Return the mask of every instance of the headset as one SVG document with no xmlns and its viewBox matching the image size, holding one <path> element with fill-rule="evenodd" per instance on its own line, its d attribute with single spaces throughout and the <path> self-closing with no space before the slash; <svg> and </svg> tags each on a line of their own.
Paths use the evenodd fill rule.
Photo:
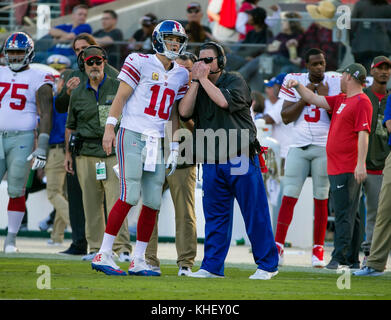
<svg viewBox="0 0 391 320">
<path fill-rule="evenodd" d="M 217 72 L 219 72 L 225 68 L 226 62 L 226 58 L 223 47 L 219 44 L 215 42 L 211 41 L 201 45 L 200 50 L 200 51 L 208 48 L 208 46 L 212 46 L 216 49 L 217 53 L 217 64 L 220 70 Z"/>
<path fill-rule="evenodd" d="M 106 51 L 102 48 L 98 46 L 94 45 L 91 45 L 80 52 L 77 57 L 77 64 L 79 68 L 80 71 L 83 72 L 85 71 L 84 60 L 84 50 L 92 48 L 95 48 L 101 50 L 102 54 L 102 58 L 107 61 L 107 55 Z"/>
</svg>

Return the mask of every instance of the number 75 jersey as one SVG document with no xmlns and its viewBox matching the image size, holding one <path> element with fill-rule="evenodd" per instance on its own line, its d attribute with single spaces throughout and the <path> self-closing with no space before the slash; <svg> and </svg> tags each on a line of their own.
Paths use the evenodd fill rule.
<svg viewBox="0 0 391 320">
<path fill-rule="evenodd" d="M 330 123 L 330 119 L 326 110 L 313 105 L 306 105 L 297 119 L 293 124 L 292 140 L 294 143 L 290 146 L 295 147 L 300 147 L 312 144 L 320 146 L 326 146 Z M 279 92 L 279 98 L 292 102 L 297 102 L 302 98 L 294 88 L 287 89 L 286 84 L 290 79 L 294 79 L 306 87 L 310 82 L 308 73 L 293 73 L 286 76 Z M 333 96 L 341 93 L 340 80 L 340 76 L 332 74 L 325 73 L 323 83 L 327 82 L 329 89 L 328 96 Z"/>
<path fill-rule="evenodd" d="M 126 58 L 118 78 L 128 84 L 134 91 L 124 107 L 122 114 L 121 127 L 136 132 L 157 137 L 164 137 L 164 126 L 170 117 L 173 105 L 175 101 L 180 99 L 184 96 L 188 89 L 189 75 L 188 70 L 173 61 L 173 66 L 170 70 L 166 70 L 160 60 L 153 54 L 148 54 L 132 53 Z"/>
<path fill-rule="evenodd" d="M 18 72 L 14 72 L 7 66 L 0 66 L 0 131 L 24 131 L 36 129 L 37 124 L 37 116 L 36 93 L 41 86 L 45 84 L 54 85 L 54 79 L 53 75 L 37 69 L 29 69 Z"/>
</svg>

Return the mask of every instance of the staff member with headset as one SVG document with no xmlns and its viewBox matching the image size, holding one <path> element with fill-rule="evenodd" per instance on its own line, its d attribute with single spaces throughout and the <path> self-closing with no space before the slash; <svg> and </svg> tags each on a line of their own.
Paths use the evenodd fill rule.
<svg viewBox="0 0 391 320">
<path fill-rule="evenodd" d="M 78 169 L 78 177 L 82 191 L 83 203 L 85 214 L 85 231 L 90 253 L 82 259 L 91 261 L 100 248 L 105 228 L 105 218 L 103 209 L 104 193 L 106 197 L 106 205 L 109 212 L 119 196 L 118 180 L 113 169 L 117 162 L 114 151 L 108 157 L 102 147 L 102 140 L 106 121 L 110 107 L 119 86 L 118 80 L 110 77 L 104 73 L 104 66 L 107 60 L 106 52 L 98 46 L 89 46 L 78 57 L 78 63 L 81 71 L 85 71 L 87 78 L 71 93 L 66 127 L 72 131 L 71 142 L 71 149 L 76 155 L 76 162 Z M 127 221 L 125 220 L 115 241 L 113 250 L 120 256 L 120 260 L 127 261 L 130 257 L 131 248 L 128 230 Z M 73 174 L 71 154 L 67 145 L 65 165 L 66 171 Z M 69 135 L 67 130 L 66 141 L 69 145 Z"/>
<path fill-rule="evenodd" d="M 251 99 L 250 90 L 242 77 L 237 73 L 223 71 L 226 61 L 223 48 L 215 42 L 211 42 L 201 45 L 199 59 L 192 68 L 193 79 L 189 89 L 179 105 L 179 112 L 182 118 L 193 118 L 195 126 L 196 161 L 203 161 L 203 207 L 205 218 L 205 236 L 204 257 L 200 270 L 189 275 L 190 277 L 207 278 L 224 277 L 224 262 L 231 242 L 234 198 L 239 203 L 251 244 L 255 262 L 258 266 L 257 271 L 249 278 L 267 280 L 277 274 L 278 255 L 276 246 L 274 242 L 268 206 L 258 155 L 261 150 L 259 143 L 256 139 L 256 130 L 250 114 Z M 224 146 L 224 139 L 215 139 L 217 131 L 226 133 L 228 144 Z M 199 137 L 203 129 L 205 133 L 214 132 L 212 139 L 208 139 L 206 135 Z M 214 141 L 211 146 L 205 145 L 208 140 Z M 199 154 L 200 145 L 204 146 Z"/>
</svg>

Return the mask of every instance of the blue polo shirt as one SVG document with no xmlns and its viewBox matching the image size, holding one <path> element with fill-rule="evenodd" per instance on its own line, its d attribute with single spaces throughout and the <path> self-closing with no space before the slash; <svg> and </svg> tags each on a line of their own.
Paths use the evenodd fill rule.
<svg viewBox="0 0 391 320">
<path fill-rule="evenodd" d="M 389 96 L 386 103 L 386 107 L 384 113 L 383 127 L 384 126 L 385 126 L 386 121 L 391 120 L 391 95 L 389 95 Z M 391 147 L 391 134 L 389 134 L 389 138 L 388 143 Z"/>
<path fill-rule="evenodd" d="M 82 24 L 74 28 L 72 24 L 62 24 L 54 27 L 68 33 L 74 32 L 77 36 L 81 33 L 87 33 L 91 34 L 92 33 L 92 29 L 90 25 L 88 24 Z M 50 49 L 48 50 L 52 54 L 59 54 L 67 56 L 71 56 L 75 54 L 72 48 L 72 44 L 70 43 L 58 43 Z"/>
</svg>

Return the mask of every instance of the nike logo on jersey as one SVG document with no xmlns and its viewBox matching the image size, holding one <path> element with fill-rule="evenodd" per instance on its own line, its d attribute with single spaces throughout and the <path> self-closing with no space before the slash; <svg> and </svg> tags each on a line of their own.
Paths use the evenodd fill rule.
<svg viewBox="0 0 391 320">
<path fill-rule="evenodd" d="M 364 123 L 363 126 L 367 126 L 368 124 L 369 123 Z"/>
<path fill-rule="evenodd" d="M 339 189 L 345 186 L 343 185 L 337 185 L 337 189 Z"/>
</svg>

